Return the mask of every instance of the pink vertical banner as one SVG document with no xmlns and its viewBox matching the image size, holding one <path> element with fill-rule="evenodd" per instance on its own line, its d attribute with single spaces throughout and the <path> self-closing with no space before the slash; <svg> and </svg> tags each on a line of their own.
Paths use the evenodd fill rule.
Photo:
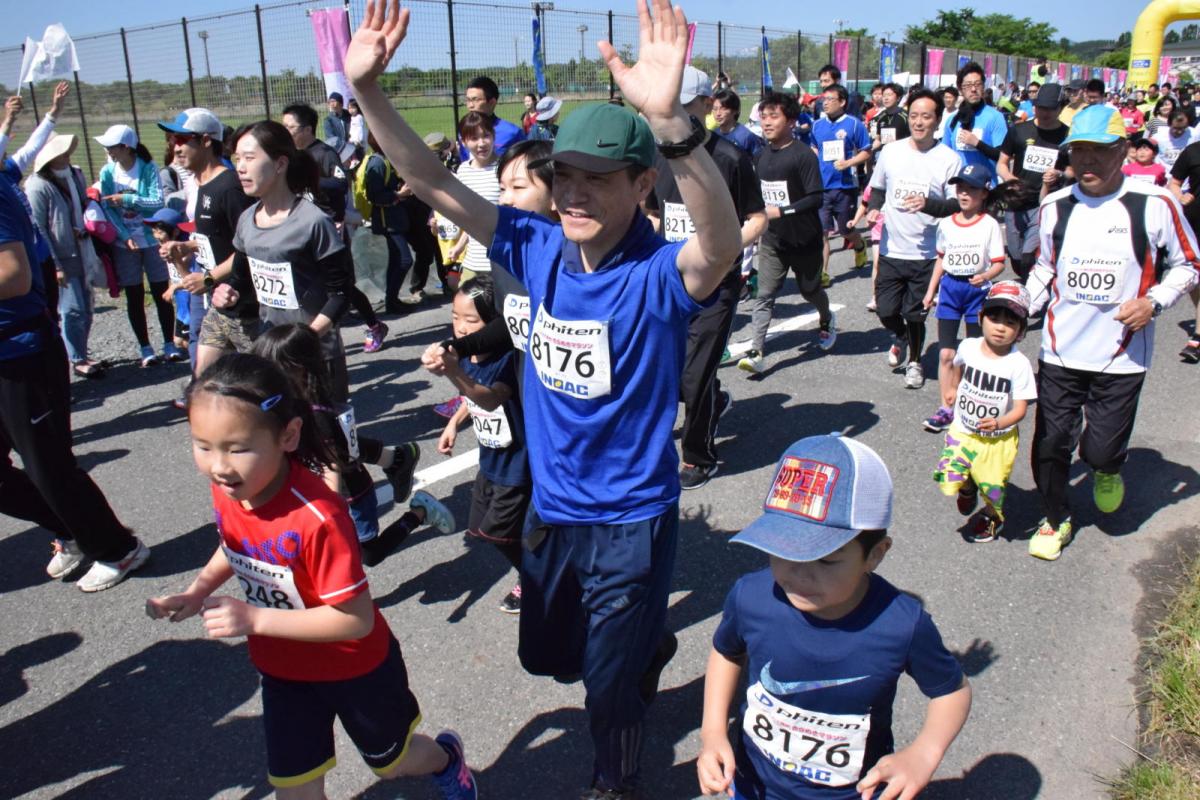
<svg viewBox="0 0 1200 800">
<path fill-rule="evenodd" d="M 344 57 L 350 42 L 349 20 L 347 10 L 342 7 L 312 10 L 310 16 L 317 47 L 317 52 L 326 88 L 326 96 L 336 91 L 340 93 L 347 102 L 354 97 L 344 73 Z"/>
<path fill-rule="evenodd" d="M 839 38 L 834 40 L 833 53 L 833 62 L 843 74 L 843 82 L 848 78 L 847 74 L 849 70 L 850 39 L 846 38 Z"/>
<path fill-rule="evenodd" d="M 1106 87 L 1113 88 L 1112 85 L 1113 70 L 1110 68 L 1102 68 L 1102 79 Z"/>
<path fill-rule="evenodd" d="M 933 79 L 926 84 L 936 87 L 940 83 L 944 57 L 945 52 L 944 49 L 928 48 L 927 53 L 927 62 L 928 76 Z"/>
<path fill-rule="evenodd" d="M 1173 58 L 1169 56 L 1163 56 L 1160 61 L 1159 71 L 1160 75 L 1159 83 L 1167 82 L 1169 80 L 1169 76 L 1173 63 Z"/>
<path fill-rule="evenodd" d="M 690 64 L 692 60 L 693 49 L 697 28 L 697 23 L 688 23 L 688 43 L 685 61 L 686 64 Z"/>
<path fill-rule="evenodd" d="M 1127 70 L 1118 70 L 1118 85 L 1123 88 L 1126 84 L 1127 76 Z"/>
<path fill-rule="evenodd" d="M 1058 62 L 1057 75 L 1060 83 L 1064 84 L 1068 82 L 1069 70 L 1069 64 L 1064 62 Z"/>
<path fill-rule="evenodd" d="M 993 83 L 994 73 L 994 57 L 990 54 L 985 56 L 984 63 L 985 79 L 985 84 L 989 84 Z"/>
</svg>

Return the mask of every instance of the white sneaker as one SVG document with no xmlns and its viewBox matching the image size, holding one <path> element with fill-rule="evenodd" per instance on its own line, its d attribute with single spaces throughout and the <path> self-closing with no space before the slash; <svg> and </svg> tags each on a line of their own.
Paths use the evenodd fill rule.
<svg viewBox="0 0 1200 800">
<path fill-rule="evenodd" d="M 819 330 L 818 335 L 818 345 L 822 351 L 829 351 L 835 344 L 837 337 L 837 320 L 836 313 L 831 311 L 828 326 Z"/>
<path fill-rule="evenodd" d="M 143 565 L 148 559 L 150 555 L 150 549 L 143 543 L 135 538 L 136 545 L 130 552 L 119 561 L 115 562 L 96 561 L 88 571 L 79 581 L 77 585 L 80 590 L 86 592 L 97 592 L 113 587 L 125 579 L 130 573 Z"/>
<path fill-rule="evenodd" d="M 54 554 L 46 568 L 47 575 L 54 579 L 59 579 L 73 572 L 88 560 L 79 548 L 76 542 L 72 540 L 65 540 L 55 539 L 52 546 Z"/>
<path fill-rule="evenodd" d="M 895 368 L 901 365 L 905 353 L 905 345 L 899 339 L 895 339 L 888 352 L 887 362 L 890 368 Z"/>
<path fill-rule="evenodd" d="M 919 389 L 923 387 L 925 380 L 922 366 L 917 362 L 910 362 L 906 368 L 905 373 L 905 385 L 911 389 Z"/>
<path fill-rule="evenodd" d="M 738 361 L 738 368 L 747 372 L 758 374 L 762 372 L 764 360 L 762 354 L 755 350 L 750 350 Z"/>
<path fill-rule="evenodd" d="M 456 529 L 456 525 L 453 513 L 441 502 L 428 493 L 422 490 L 411 493 L 410 506 L 423 509 L 425 513 L 425 523 L 435 528 L 444 534 L 450 534 Z"/>
</svg>

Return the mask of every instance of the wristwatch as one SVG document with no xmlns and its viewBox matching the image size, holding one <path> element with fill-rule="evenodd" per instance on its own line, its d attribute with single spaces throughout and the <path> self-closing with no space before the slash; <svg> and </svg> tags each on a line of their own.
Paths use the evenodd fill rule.
<svg viewBox="0 0 1200 800">
<path fill-rule="evenodd" d="M 215 287 L 215 282 L 210 271 L 205 271 L 204 274 L 203 283 L 206 290 L 211 290 Z"/>
<path fill-rule="evenodd" d="M 1152 305 L 1152 318 L 1156 318 L 1160 315 L 1163 310 L 1162 304 L 1153 298 L 1148 298 Z"/>
<path fill-rule="evenodd" d="M 670 142 L 656 141 L 658 151 L 665 159 L 673 159 L 682 157 L 687 155 L 704 142 L 707 132 L 702 123 L 694 116 L 688 115 L 693 130 L 688 137 L 678 142 Z"/>
</svg>

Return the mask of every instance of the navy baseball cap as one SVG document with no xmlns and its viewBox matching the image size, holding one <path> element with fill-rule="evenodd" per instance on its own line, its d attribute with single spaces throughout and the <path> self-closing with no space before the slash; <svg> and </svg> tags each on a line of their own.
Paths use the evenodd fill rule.
<svg viewBox="0 0 1200 800">
<path fill-rule="evenodd" d="M 951 185 L 962 183 L 976 188 L 985 189 L 990 188 L 990 176 L 987 170 L 977 164 L 967 164 L 960 169 L 959 173 L 947 182 Z"/>
<path fill-rule="evenodd" d="M 166 224 L 177 228 L 188 220 L 186 217 L 178 211 L 168 207 L 164 207 L 155 212 L 151 217 L 144 219 L 144 224 L 152 226 L 158 224 Z"/>
<path fill-rule="evenodd" d="M 763 514 L 732 539 L 788 561 L 805 562 L 818 560 L 839 549 L 864 530 L 888 529 L 891 519 L 893 484 L 886 465 L 872 449 L 855 440 L 834 433 L 806 438 L 794 443 L 785 451 L 778 464 L 771 487 L 763 504 Z"/>
</svg>

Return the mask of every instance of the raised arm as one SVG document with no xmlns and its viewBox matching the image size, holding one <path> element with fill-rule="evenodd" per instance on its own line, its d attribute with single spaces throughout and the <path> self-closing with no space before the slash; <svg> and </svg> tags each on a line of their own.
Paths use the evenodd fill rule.
<svg viewBox="0 0 1200 800">
<path fill-rule="evenodd" d="M 496 228 L 498 216 L 497 209 L 458 180 L 442 164 L 390 103 L 379 86 L 378 79 L 405 37 L 410 17 L 408 9 L 400 9 L 397 0 L 368 0 L 361 25 L 353 37 L 345 59 L 345 71 L 367 123 L 384 153 L 418 198 L 452 221 L 483 245 L 490 247 Z"/>
</svg>

